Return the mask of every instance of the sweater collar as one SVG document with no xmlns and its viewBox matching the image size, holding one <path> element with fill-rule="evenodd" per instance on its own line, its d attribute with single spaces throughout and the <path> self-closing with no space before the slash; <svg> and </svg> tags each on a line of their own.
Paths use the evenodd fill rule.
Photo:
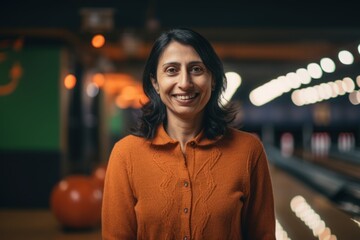
<svg viewBox="0 0 360 240">
<path fill-rule="evenodd" d="M 155 136 L 151 141 L 152 144 L 157 145 L 175 144 L 179 142 L 178 141 L 171 138 L 167 133 L 164 128 L 163 124 L 160 124 L 157 129 L 156 132 Z M 217 137 L 213 139 L 209 139 L 205 137 L 204 130 L 202 130 L 199 134 L 189 141 L 190 143 L 193 142 L 197 145 L 202 146 L 210 145 L 215 143 L 223 137 L 222 135 Z"/>
</svg>

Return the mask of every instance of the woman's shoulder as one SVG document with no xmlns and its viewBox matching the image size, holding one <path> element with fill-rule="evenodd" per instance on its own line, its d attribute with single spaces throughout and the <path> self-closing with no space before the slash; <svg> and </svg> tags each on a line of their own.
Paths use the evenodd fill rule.
<svg viewBox="0 0 360 240">
<path fill-rule="evenodd" d="M 257 134 L 230 127 L 229 126 L 227 134 L 229 138 L 236 144 L 241 142 L 243 144 L 249 144 L 255 146 L 261 147 L 262 145 L 262 144 L 261 140 Z"/>
<path fill-rule="evenodd" d="M 144 146 L 142 145 L 148 141 L 145 138 L 133 135 L 128 135 L 118 140 L 115 144 L 115 146 L 120 147 L 132 148 L 135 147 L 135 148 L 139 146 Z"/>
</svg>

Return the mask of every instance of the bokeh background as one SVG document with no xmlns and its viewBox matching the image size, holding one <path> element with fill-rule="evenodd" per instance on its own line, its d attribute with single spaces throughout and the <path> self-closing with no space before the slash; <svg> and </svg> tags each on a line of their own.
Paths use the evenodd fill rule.
<svg viewBox="0 0 360 240">
<path fill-rule="evenodd" d="M 113 144 L 128 133 L 139 115 L 141 104 L 148 101 L 141 88 L 142 70 L 153 41 L 163 31 L 176 27 L 188 27 L 196 30 L 210 40 L 224 64 L 229 83 L 227 99 L 238 106 L 238 112 L 234 127 L 256 134 L 267 147 L 271 164 L 278 167 L 324 198 L 351 219 L 359 219 L 360 211 L 360 154 L 360 73 L 359 69 L 360 51 L 360 24 L 357 4 L 345 1 L 203 1 L 169 1 L 159 0 L 107 1 L 74 0 L 45 2 L 27 1 L 8 1 L 1 3 L 0 12 L 0 208 L 4 210 L 49 210 L 51 193 L 58 182 L 70 175 L 78 174 L 91 176 L 97 167 L 106 165 Z M 317 182 L 320 173 L 329 170 L 345 177 L 333 183 L 326 179 L 322 183 Z M 292 165 L 289 159 L 282 162 L 286 157 L 295 157 L 301 160 Z M 343 187 L 344 183 L 353 186 L 350 190 Z M 337 158 L 334 164 L 329 158 Z"/>
</svg>

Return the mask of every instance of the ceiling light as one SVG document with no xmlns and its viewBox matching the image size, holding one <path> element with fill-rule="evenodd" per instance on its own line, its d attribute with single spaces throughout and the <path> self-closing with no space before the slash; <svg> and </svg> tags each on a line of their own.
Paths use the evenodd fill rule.
<svg viewBox="0 0 360 240">
<path fill-rule="evenodd" d="M 335 64 L 333 60 L 329 58 L 322 58 L 320 61 L 320 65 L 323 71 L 329 73 L 330 73 L 334 72 L 336 68 Z"/>
<path fill-rule="evenodd" d="M 354 61 L 354 57 L 350 52 L 346 50 L 343 50 L 338 53 L 338 57 L 341 63 L 346 64 L 344 65 L 349 65 L 353 63 Z"/>
<path fill-rule="evenodd" d="M 309 65 L 308 63 L 307 70 L 308 72 L 311 77 L 315 79 L 318 79 L 322 77 L 322 70 L 320 66 L 316 63 L 310 63 Z"/>
</svg>

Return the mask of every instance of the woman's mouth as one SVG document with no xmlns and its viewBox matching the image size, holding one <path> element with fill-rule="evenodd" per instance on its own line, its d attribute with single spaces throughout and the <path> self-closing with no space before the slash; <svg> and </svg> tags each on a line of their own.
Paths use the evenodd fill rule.
<svg viewBox="0 0 360 240">
<path fill-rule="evenodd" d="M 190 94 L 176 94 L 172 95 L 178 100 L 181 100 L 182 101 L 194 99 L 197 95 L 196 93 L 192 93 Z"/>
</svg>

